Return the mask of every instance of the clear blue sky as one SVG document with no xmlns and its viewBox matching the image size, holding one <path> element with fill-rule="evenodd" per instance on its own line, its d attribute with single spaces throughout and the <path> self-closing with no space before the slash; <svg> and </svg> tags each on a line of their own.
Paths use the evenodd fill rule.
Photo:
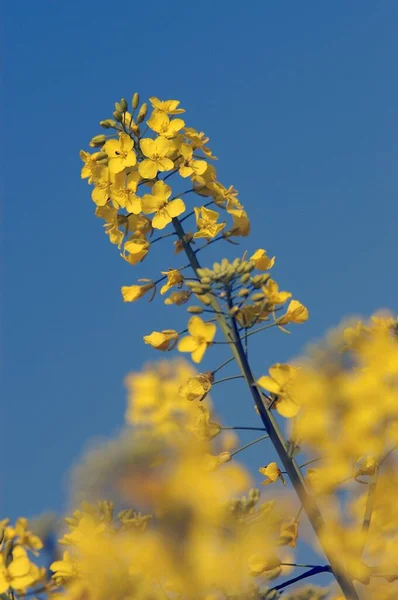
<svg viewBox="0 0 398 600">
<path fill-rule="evenodd" d="M 264 247 L 277 258 L 274 274 L 283 289 L 288 289 L 310 308 L 310 323 L 293 328 L 291 337 L 278 332 L 256 339 L 251 351 L 258 376 L 272 363 L 288 359 L 348 314 L 369 314 L 380 306 L 398 310 L 397 245 L 398 212 L 396 167 L 398 156 L 397 129 L 398 86 L 396 77 L 398 4 L 395 0 L 343 2 L 293 1 L 213 2 L 77 2 L 23 1 L 4 4 L 5 60 L 4 175 L 2 377 L 2 454 L 1 495 L 3 516 L 33 515 L 48 509 L 60 511 L 66 505 L 65 471 L 81 454 L 89 437 L 114 435 L 123 423 L 125 406 L 124 375 L 159 355 L 139 342 L 143 334 L 181 322 L 182 313 L 161 303 L 122 304 L 119 286 L 134 283 L 136 277 L 154 275 L 173 264 L 159 254 L 136 270 L 123 262 L 104 235 L 85 182 L 80 180 L 79 150 L 98 132 L 97 121 L 109 117 L 115 100 L 139 90 L 142 97 L 178 98 L 187 110 L 186 122 L 210 135 L 221 182 L 236 187 L 253 223 L 253 234 L 236 252 Z M 255 422 L 255 413 L 244 389 L 232 383 L 214 398 L 218 410 L 230 424 Z M 253 467 L 266 462 L 265 448 L 256 447 L 248 456 Z M 220 248 L 207 254 L 209 261 L 217 256 Z"/>
</svg>

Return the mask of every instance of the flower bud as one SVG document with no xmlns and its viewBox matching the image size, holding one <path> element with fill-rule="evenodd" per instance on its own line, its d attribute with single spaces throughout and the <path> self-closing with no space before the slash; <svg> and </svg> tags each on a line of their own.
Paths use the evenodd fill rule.
<svg viewBox="0 0 398 600">
<path fill-rule="evenodd" d="M 250 274 L 248 273 L 246 273 L 241 276 L 240 281 L 243 285 L 244 284 L 248 282 L 250 278 Z"/>
<path fill-rule="evenodd" d="M 122 122 L 123 118 L 123 116 L 122 112 L 116 110 L 116 111 L 113 112 L 113 115 L 117 122 Z"/>
<path fill-rule="evenodd" d="M 115 121 L 111 119 L 106 119 L 108 120 L 103 120 L 99 123 L 101 127 L 106 128 L 104 129 L 114 128 L 116 127 L 116 123 Z"/>
<path fill-rule="evenodd" d="M 137 92 L 133 94 L 132 99 L 132 109 L 136 109 L 138 107 L 139 101 L 139 95 Z"/>
<path fill-rule="evenodd" d="M 260 292 L 259 292 L 252 295 L 252 301 L 254 302 L 258 302 L 262 301 L 265 297 L 264 293 Z"/>
<path fill-rule="evenodd" d="M 244 298 L 250 295 L 250 290 L 246 288 L 242 288 L 237 294 L 238 297 L 240 297 Z"/>
<path fill-rule="evenodd" d="M 148 108 L 148 107 L 147 103 L 143 103 L 141 107 L 138 114 L 137 118 L 137 122 L 138 124 L 142 122 L 145 118 L 147 114 Z"/>
<path fill-rule="evenodd" d="M 122 104 L 119 102 L 115 102 L 115 110 L 118 112 L 122 113 L 124 112 L 123 109 Z"/>
<path fill-rule="evenodd" d="M 128 104 L 126 99 L 124 98 L 122 98 L 119 103 L 121 107 L 121 112 L 126 112 L 128 108 Z"/>
<path fill-rule="evenodd" d="M 103 134 L 99 134 L 101 135 L 94 136 L 89 143 L 89 146 L 92 147 L 96 147 L 101 146 L 105 143 L 106 139 L 106 136 Z"/>
<path fill-rule="evenodd" d="M 198 306 L 192 306 L 188 307 L 187 311 L 192 314 L 202 314 L 204 309 L 202 307 Z"/>
<path fill-rule="evenodd" d="M 207 306 L 211 305 L 212 301 L 212 299 L 210 295 L 206 294 L 195 294 L 196 298 L 200 301 Z"/>
</svg>

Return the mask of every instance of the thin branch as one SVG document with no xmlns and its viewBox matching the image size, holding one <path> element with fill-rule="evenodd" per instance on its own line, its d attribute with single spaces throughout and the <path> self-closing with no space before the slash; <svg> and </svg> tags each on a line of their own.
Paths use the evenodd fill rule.
<svg viewBox="0 0 398 600">
<path fill-rule="evenodd" d="M 233 355 L 232 357 L 228 359 L 222 363 L 217 368 L 212 371 L 212 374 L 213 376 L 220 370 L 225 366 L 234 360 L 235 360 L 235 357 Z"/>
<path fill-rule="evenodd" d="M 226 377 L 222 379 L 214 381 L 212 385 L 214 386 L 214 385 L 225 382 L 231 380 L 239 379 L 243 379 L 244 377 L 241 375 L 235 375 L 237 376 L 232 376 Z"/>
<path fill-rule="evenodd" d="M 276 591 L 281 590 L 299 581 L 313 576 L 321 573 L 333 571 L 329 565 L 324 566 L 317 566 L 296 577 L 291 579 L 272 588 L 268 591 Z"/>
<path fill-rule="evenodd" d="M 222 430 L 246 430 L 261 431 L 265 431 L 265 428 L 258 427 L 242 426 L 233 426 L 231 427 L 222 427 Z"/>
<path fill-rule="evenodd" d="M 371 522 L 375 501 L 376 494 L 376 490 L 378 475 L 378 469 L 376 469 L 373 479 L 369 485 L 364 517 L 361 530 L 363 535 L 361 551 L 360 553 L 361 555 L 364 551 L 367 537 Z"/>
<path fill-rule="evenodd" d="M 230 346 L 237 363 L 247 383 L 250 392 L 265 428 L 268 433 L 273 444 L 301 502 L 315 532 L 319 538 L 324 522 L 316 500 L 309 491 L 305 480 L 294 458 L 289 457 L 287 444 L 272 411 L 264 404 L 263 397 L 258 388 L 250 366 L 245 355 L 235 318 L 231 318 L 230 323 L 221 315 L 217 315 L 217 322 L 228 343 L 234 341 Z M 329 552 L 324 549 L 326 556 L 330 563 L 336 580 L 347 600 L 359 600 L 358 595 L 352 581 L 348 576 L 342 563 L 334 557 L 329 557 Z M 186 240 L 185 232 L 178 218 L 173 218 L 173 225 L 180 240 L 190 263 L 195 272 L 201 268 L 196 252 L 192 248 L 190 242 Z M 219 312 L 220 308 L 217 299 L 213 298 L 210 305 Z M 234 308 L 228 297 L 229 308 Z"/>
<path fill-rule="evenodd" d="M 257 443 L 270 437 L 269 435 L 264 435 L 266 436 L 262 436 L 252 441 L 238 449 L 232 453 L 230 454 L 231 458 L 237 454 L 248 448 Z"/>
</svg>

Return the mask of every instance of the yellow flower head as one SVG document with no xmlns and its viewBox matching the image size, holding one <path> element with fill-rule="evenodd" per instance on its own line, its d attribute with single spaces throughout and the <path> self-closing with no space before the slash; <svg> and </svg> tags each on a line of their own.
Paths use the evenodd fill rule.
<svg viewBox="0 0 398 600">
<path fill-rule="evenodd" d="M 184 277 L 178 269 L 169 269 L 171 270 L 162 273 L 163 275 L 167 275 L 167 283 L 163 285 L 160 291 L 161 295 L 164 295 L 171 288 L 175 286 L 181 287 L 184 280 Z"/>
<path fill-rule="evenodd" d="M 151 194 L 147 194 L 142 197 L 142 209 L 145 214 L 150 214 L 155 213 L 152 222 L 152 226 L 156 229 L 162 229 L 173 220 L 171 219 L 178 216 L 185 212 L 185 205 L 182 199 L 178 198 L 168 201 L 171 194 L 171 188 L 162 181 L 157 181 L 152 188 Z"/>
<path fill-rule="evenodd" d="M 188 323 L 188 329 L 189 335 L 181 339 L 178 345 L 178 350 L 181 352 L 190 352 L 192 360 L 196 363 L 200 363 L 208 346 L 212 343 L 216 333 L 216 325 L 213 323 L 206 323 L 198 316 L 192 316 Z"/>
<path fill-rule="evenodd" d="M 205 145 L 210 139 L 206 136 L 205 136 L 204 132 L 199 132 L 193 128 L 185 127 L 184 130 L 184 136 L 190 141 L 192 146 L 194 150 L 199 149 L 204 153 L 207 158 L 211 159 L 215 159 L 218 157 L 213 156 L 211 150 Z"/>
<path fill-rule="evenodd" d="M 115 181 L 115 174 L 110 171 L 108 167 L 102 166 L 98 171 L 94 180 L 94 187 L 91 195 L 92 199 L 97 206 L 104 206 L 108 201 L 111 195 L 112 188 Z"/>
<path fill-rule="evenodd" d="M 249 235 L 250 231 L 250 221 L 246 212 L 241 208 L 235 209 L 229 209 L 227 206 L 227 211 L 233 218 L 233 224 L 231 228 L 228 233 L 232 236 L 240 236 L 245 237 Z"/>
<path fill-rule="evenodd" d="M 208 408 L 201 404 L 196 405 L 199 412 L 196 421 L 192 424 L 187 427 L 193 433 L 200 439 L 207 440 L 213 439 L 215 437 L 220 433 L 222 429 L 220 425 L 216 422 L 210 421 L 210 413 Z"/>
<path fill-rule="evenodd" d="M 258 385 L 272 393 L 277 395 L 277 399 L 275 403 L 276 410 L 283 416 L 289 418 L 294 417 L 300 409 L 300 406 L 293 396 L 290 389 L 295 377 L 298 372 L 298 368 L 290 365 L 278 363 L 269 368 L 269 376 L 263 376 L 257 381 Z"/>
<path fill-rule="evenodd" d="M 191 378 L 184 384 L 180 387 L 179 391 L 179 395 L 185 398 L 190 401 L 202 401 L 207 395 L 212 387 L 212 383 L 214 379 L 211 373 L 201 373 Z"/>
<path fill-rule="evenodd" d="M 296 541 L 298 537 L 298 524 L 297 520 L 292 519 L 281 524 L 280 538 L 280 542 L 279 540 L 280 545 L 288 545 L 294 547 L 296 546 Z"/>
<path fill-rule="evenodd" d="M 133 302 L 139 299 L 145 295 L 148 291 L 153 290 L 152 296 L 150 300 L 152 300 L 156 290 L 155 285 L 153 281 L 149 281 L 149 282 L 142 285 L 122 286 L 121 290 L 124 302 Z"/>
<path fill-rule="evenodd" d="M 147 138 L 141 139 L 140 143 L 141 151 L 146 158 L 138 165 L 139 174 L 146 179 L 153 179 L 157 176 L 158 172 L 162 172 L 172 170 L 174 166 L 173 161 L 166 155 L 174 149 L 170 141 L 166 137 L 160 136 L 154 140 Z"/>
<path fill-rule="evenodd" d="M 149 99 L 151 103 L 153 108 L 159 111 L 162 111 L 168 114 L 174 115 L 184 113 L 186 109 L 178 108 L 180 101 L 176 100 L 170 100 L 162 101 L 155 97 L 150 97 Z"/>
<path fill-rule="evenodd" d="M 152 346 L 154 348 L 163 351 L 165 351 L 173 349 L 177 342 L 178 338 L 178 333 L 174 330 L 164 330 L 160 332 L 154 331 L 149 335 L 143 337 L 145 343 Z"/>
<path fill-rule="evenodd" d="M 279 287 L 277 283 L 272 279 L 268 279 L 267 284 L 261 288 L 269 304 L 275 305 L 279 304 L 283 304 L 287 299 L 291 298 L 291 293 L 284 291 L 279 291 Z"/>
<path fill-rule="evenodd" d="M 275 262 L 275 256 L 271 258 L 268 257 L 266 251 L 263 249 L 258 249 L 249 259 L 255 263 L 255 268 L 261 271 L 266 271 L 272 268 Z"/>
<path fill-rule="evenodd" d="M 282 325 L 290 323 L 302 323 L 308 320 L 309 314 L 308 309 L 302 304 L 296 300 L 291 300 L 287 308 L 287 312 L 277 320 L 278 325 Z"/>
<path fill-rule="evenodd" d="M 124 244 L 124 252 L 120 254 L 126 261 L 133 265 L 137 264 L 137 263 L 142 261 L 146 256 L 149 250 L 150 245 L 148 241 L 141 234 L 137 234 Z M 126 256 L 126 252 L 128 253 Z"/>
<path fill-rule="evenodd" d="M 58 585 L 63 585 L 66 580 L 77 577 L 79 575 L 79 571 L 78 564 L 76 560 L 72 559 L 69 552 L 65 551 L 61 560 L 54 561 L 50 566 L 50 570 L 54 572 L 53 577 Z"/>
<path fill-rule="evenodd" d="M 180 148 L 180 152 L 183 160 L 182 161 L 179 168 L 179 174 L 184 178 L 191 176 L 192 174 L 203 175 L 207 168 L 208 164 L 205 160 L 197 160 L 193 159 L 193 149 L 191 145 L 185 144 L 181 144 Z"/>
<path fill-rule="evenodd" d="M 280 479 L 285 486 L 285 482 L 282 473 L 278 466 L 276 462 L 272 462 L 265 466 L 259 469 L 259 473 L 265 476 L 266 480 L 262 482 L 262 485 L 267 485 Z"/>
<path fill-rule="evenodd" d="M 249 574 L 255 577 L 260 575 L 265 572 L 276 568 L 280 566 L 281 562 L 280 558 L 275 555 L 267 553 L 256 553 L 258 554 L 251 555 L 248 560 L 249 568 Z"/>
<path fill-rule="evenodd" d="M 194 234 L 193 238 L 205 238 L 209 240 L 213 238 L 221 231 L 225 228 L 226 223 L 216 224 L 219 217 L 219 213 L 202 206 L 201 208 L 194 207 L 195 214 L 198 231 Z"/>
<path fill-rule="evenodd" d="M 132 171 L 125 176 L 122 172 L 122 177 L 116 178 L 114 184 L 111 189 L 110 197 L 115 208 L 125 208 L 129 214 L 130 213 L 137 215 L 141 213 L 141 200 L 135 193 L 141 178 L 138 171 Z"/>
<path fill-rule="evenodd" d="M 118 173 L 129 167 L 133 167 L 137 161 L 135 153 L 133 149 L 134 143 L 130 136 L 124 133 L 120 133 L 118 140 L 109 140 L 104 144 L 103 151 L 108 155 L 109 159 L 108 167 L 111 173 Z"/>
<path fill-rule="evenodd" d="M 26 550 L 21 546 L 17 544 L 12 551 L 12 561 L 6 566 L 4 555 L 0 553 L 0 594 L 6 593 L 10 587 L 14 590 L 24 591 L 41 577 L 41 571 L 37 566 L 30 562 Z"/>
<path fill-rule="evenodd" d="M 177 119 L 170 120 L 168 116 L 165 112 L 155 110 L 150 118 L 147 122 L 150 129 L 151 129 L 160 135 L 168 138 L 175 137 L 178 132 L 184 127 L 185 123 L 182 119 L 177 118 Z"/>
<path fill-rule="evenodd" d="M 80 153 L 80 157 L 84 164 L 81 170 L 81 178 L 83 179 L 87 178 L 89 184 L 95 179 L 98 174 L 101 164 L 97 161 L 105 155 L 101 152 L 89 153 L 82 150 Z"/>
</svg>

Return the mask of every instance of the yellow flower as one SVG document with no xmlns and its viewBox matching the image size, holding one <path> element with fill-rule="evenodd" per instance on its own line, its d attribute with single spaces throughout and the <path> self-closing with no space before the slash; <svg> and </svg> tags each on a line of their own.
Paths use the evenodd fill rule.
<svg viewBox="0 0 398 600">
<path fill-rule="evenodd" d="M 231 229 L 228 233 L 229 235 L 246 237 L 250 232 L 250 222 L 246 212 L 242 208 L 236 209 L 227 209 L 228 213 L 233 216 L 233 224 Z"/>
<path fill-rule="evenodd" d="M 82 150 L 80 153 L 80 157 L 84 164 L 81 170 L 81 178 L 83 179 L 88 178 L 88 183 L 92 183 L 96 176 L 101 166 L 97 161 L 105 155 L 101 152 L 96 152 L 91 154 Z"/>
<path fill-rule="evenodd" d="M 77 562 L 71 558 L 70 554 L 66 550 L 63 554 L 62 560 L 55 561 L 51 564 L 49 568 L 54 572 L 53 577 L 58 585 L 63 585 L 65 581 L 71 578 L 79 576 L 79 571 Z"/>
<path fill-rule="evenodd" d="M 210 372 L 208 373 L 201 373 L 191 378 L 184 384 L 180 387 L 179 391 L 179 395 L 185 398 L 190 401 L 202 401 L 207 395 L 212 387 L 212 383 L 214 379 Z"/>
<path fill-rule="evenodd" d="M 195 215 L 196 219 L 196 223 L 198 230 L 193 236 L 195 238 L 205 238 L 209 240 L 213 238 L 221 231 L 225 228 L 226 223 L 216 224 L 219 217 L 219 213 L 202 206 L 201 208 L 194 207 Z"/>
<path fill-rule="evenodd" d="M 263 475 L 268 479 L 262 482 L 262 485 L 267 485 L 280 479 L 284 485 L 286 485 L 283 477 L 282 473 L 278 467 L 276 462 L 272 462 L 265 466 L 259 469 L 259 473 Z"/>
<path fill-rule="evenodd" d="M 296 400 L 292 397 L 290 389 L 293 381 L 298 372 L 298 368 L 290 365 L 278 363 L 269 368 L 269 372 L 270 376 L 262 376 L 257 382 L 261 387 L 278 396 L 278 397 L 275 403 L 276 410 L 283 416 L 287 418 L 293 417 L 300 411 L 300 406 Z"/>
<path fill-rule="evenodd" d="M 258 249 L 249 259 L 255 263 L 255 268 L 261 271 L 266 271 L 272 268 L 275 262 L 275 256 L 271 258 L 268 257 L 266 251 L 263 249 Z"/>
<path fill-rule="evenodd" d="M 173 169 L 174 163 L 167 155 L 173 148 L 171 142 L 166 138 L 161 136 L 153 140 L 149 138 L 145 138 L 140 141 L 140 146 L 143 154 L 146 158 L 137 166 L 141 177 L 148 179 L 154 179 L 159 171 L 162 172 Z"/>
<path fill-rule="evenodd" d="M 179 174 L 184 178 L 188 177 L 194 173 L 198 175 L 202 175 L 206 171 L 208 164 L 205 160 L 193 160 L 193 147 L 186 144 L 181 144 L 180 148 L 180 152 L 182 156 L 183 160 L 179 168 Z"/>
<path fill-rule="evenodd" d="M 288 545 L 294 547 L 296 546 L 296 541 L 298 537 L 298 521 L 293 519 L 281 524 L 280 538 L 280 542 L 279 540 L 280 545 Z"/>
<path fill-rule="evenodd" d="M 124 238 L 123 232 L 119 230 L 119 224 L 118 213 L 117 209 L 109 205 L 97 206 L 95 210 L 95 215 L 100 218 L 102 218 L 107 222 L 103 225 L 105 232 L 109 237 L 110 242 L 113 244 L 117 244 L 120 249 L 121 245 Z"/>
<path fill-rule="evenodd" d="M 185 127 L 184 130 L 184 135 L 191 143 L 194 150 L 199 149 L 204 153 L 207 158 L 211 159 L 215 159 L 218 157 L 213 156 L 211 150 L 205 145 L 210 139 L 206 136 L 205 136 L 204 132 L 199 132 L 193 128 Z"/>
<path fill-rule="evenodd" d="M 200 363 L 205 353 L 208 346 L 212 343 L 216 333 L 216 325 L 213 323 L 206 323 L 198 316 L 192 316 L 188 323 L 188 331 L 190 335 L 181 339 L 178 345 L 178 350 L 181 352 L 190 352 L 192 360 L 196 363 Z"/>
<path fill-rule="evenodd" d="M 279 291 L 279 287 L 277 283 L 272 279 L 268 279 L 267 284 L 261 288 L 268 302 L 273 305 L 282 304 L 291 297 L 291 293 L 284 291 Z"/>
<path fill-rule="evenodd" d="M 231 456 L 230 452 L 224 451 L 217 455 L 208 454 L 208 453 L 204 454 L 202 461 L 202 467 L 207 471 L 213 471 L 223 464 L 227 462 L 231 461 Z"/>
<path fill-rule="evenodd" d="M 309 314 L 308 309 L 302 304 L 296 300 L 291 300 L 287 308 L 286 314 L 280 317 L 277 321 L 278 325 L 282 325 L 290 323 L 302 323 L 308 320 Z"/>
<path fill-rule="evenodd" d="M 364 456 L 360 458 L 355 465 L 354 474 L 355 479 L 359 476 L 367 475 L 371 476 L 375 475 L 378 468 L 378 464 L 374 456 L 368 455 L 369 456 Z"/>
<path fill-rule="evenodd" d="M 111 194 L 111 190 L 115 179 L 114 176 L 107 167 L 101 167 L 101 168 L 96 175 L 94 182 L 94 188 L 91 195 L 92 199 L 97 206 L 103 206 L 107 203 L 109 198 Z"/>
<path fill-rule="evenodd" d="M 108 140 L 104 145 L 103 150 L 108 155 L 109 159 L 108 167 L 111 173 L 118 173 L 129 167 L 131 167 L 135 165 L 137 161 L 135 153 L 133 150 L 134 143 L 130 136 L 124 133 L 119 133 L 119 140 Z"/>
<path fill-rule="evenodd" d="M 151 103 L 153 108 L 166 113 L 174 115 L 183 113 L 186 111 L 181 108 L 177 108 L 181 101 L 174 100 L 170 100 L 162 101 L 155 97 L 150 97 L 149 99 Z"/>
<path fill-rule="evenodd" d="M 251 555 L 248 560 L 249 567 L 249 571 L 250 575 L 254 576 L 258 576 L 265 572 L 276 568 L 280 566 L 281 562 L 280 558 L 275 555 L 266 553 L 256 553 L 258 554 Z"/>
<path fill-rule="evenodd" d="M 23 591 L 28 587 L 38 580 L 41 574 L 37 566 L 31 563 L 30 562 L 26 551 L 23 547 L 18 545 L 12 551 L 12 561 L 6 566 L 4 555 L 0 553 L 0 593 L 2 594 L 7 592 L 10 587 L 15 590 Z"/>
<path fill-rule="evenodd" d="M 214 438 L 221 432 L 222 428 L 218 423 L 210 421 L 210 414 L 208 408 L 201 404 L 197 404 L 197 409 L 199 410 L 199 414 L 196 420 L 193 424 L 188 425 L 188 429 L 193 433 L 200 439 L 205 439 L 209 440 Z"/>
<path fill-rule="evenodd" d="M 152 300 L 156 290 L 154 282 L 151 281 L 142 285 L 122 286 L 121 290 L 124 302 L 132 302 L 137 300 L 144 296 L 148 291 L 153 290 L 152 296 L 150 300 Z"/>
<path fill-rule="evenodd" d="M 192 293 L 188 290 L 184 290 L 180 291 L 175 291 L 171 293 L 169 297 L 165 299 L 164 303 L 167 305 L 176 305 L 178 306 L 187 303 L 190 298 L 191 294 Z"/>
<path fill-rule="evenodd" d="M 115 182 L 110 192 L 110 197 L 113 203 L 116 208 L 125 208 L 130 213 L 137 215 L 141 213 L 141 200 L 135 193 L 137 189 L 140 178 L 138 171 L 132 171 L 124 177 L 115 179 Z"/>
<path fill-rule="evenodd" d="M 154 111 L 151 116 L 147 123 L 150 128 L 157 133 L 167 138 L 170 137 L 174 137 L 182 128 L 185 124 L 183 120 L 178 118 L 176 119 L 170 120 L 168 116 L 165 112 L 161 111 Z"/>
<path fill-rule="evenodd" d="M 28 528 L 28 521 L 25 517 L 21 517 L 17 519 L 14 527 L 7 527 L 6 532 L 8 540 L 15 537 L 17 543 L 30 549 L 35 552 L 35 555 L 39 553 L 36 551 L 43 549 L 43 544 L 40 538 L 32 533 Z"/>
<path fill-rule="evenodd" d="M 184 277 L 178 269 L 171 269 L 165 272 L 160 272 L 164 275 L 167 275 L 167 283 L 163 285 L 160 291 L 161 295 L 164 295 L 171 287 L 176 286 L 181 287 L 184 280 Z"/>
<path fill-rule="evenodd" d="M 185 212 L 185 205 L 182 199 L 177 198 L 167 202 L 171 194 L 171 188 L 162 181 L 157 181 L 153 186 L 150 194 L 145 194 L 142 198 L 142 209 L 145 214 L 155 214 L 152 220 L 152 226 L 156 229 L 162 229 L 173 220 L 171 219 L 178 216 Z"/>
<path fill-rule="evenodd" d="M 143 260 L 146 256 L 148 252 L 150 247 L 150 243 L 141 234 L 137 233 L 135 236 L 125 243 L 124 246 L 123 253 L 121 253 L 122 258 L 131 264 L 134 265 Z M 128 253 L 126 256 L 126 252 Z"/>
<path fill-rule="evenodd" d="M 173 349 L 177 342 L 178 338 L 178 333 L 174 330 L 164 330 L 160 332 L 154 331 L 149 335 L 143 337 L 145 343 L 152 346 L 154 348 L 163 351 L 169 350 Z"/>
</svg>

